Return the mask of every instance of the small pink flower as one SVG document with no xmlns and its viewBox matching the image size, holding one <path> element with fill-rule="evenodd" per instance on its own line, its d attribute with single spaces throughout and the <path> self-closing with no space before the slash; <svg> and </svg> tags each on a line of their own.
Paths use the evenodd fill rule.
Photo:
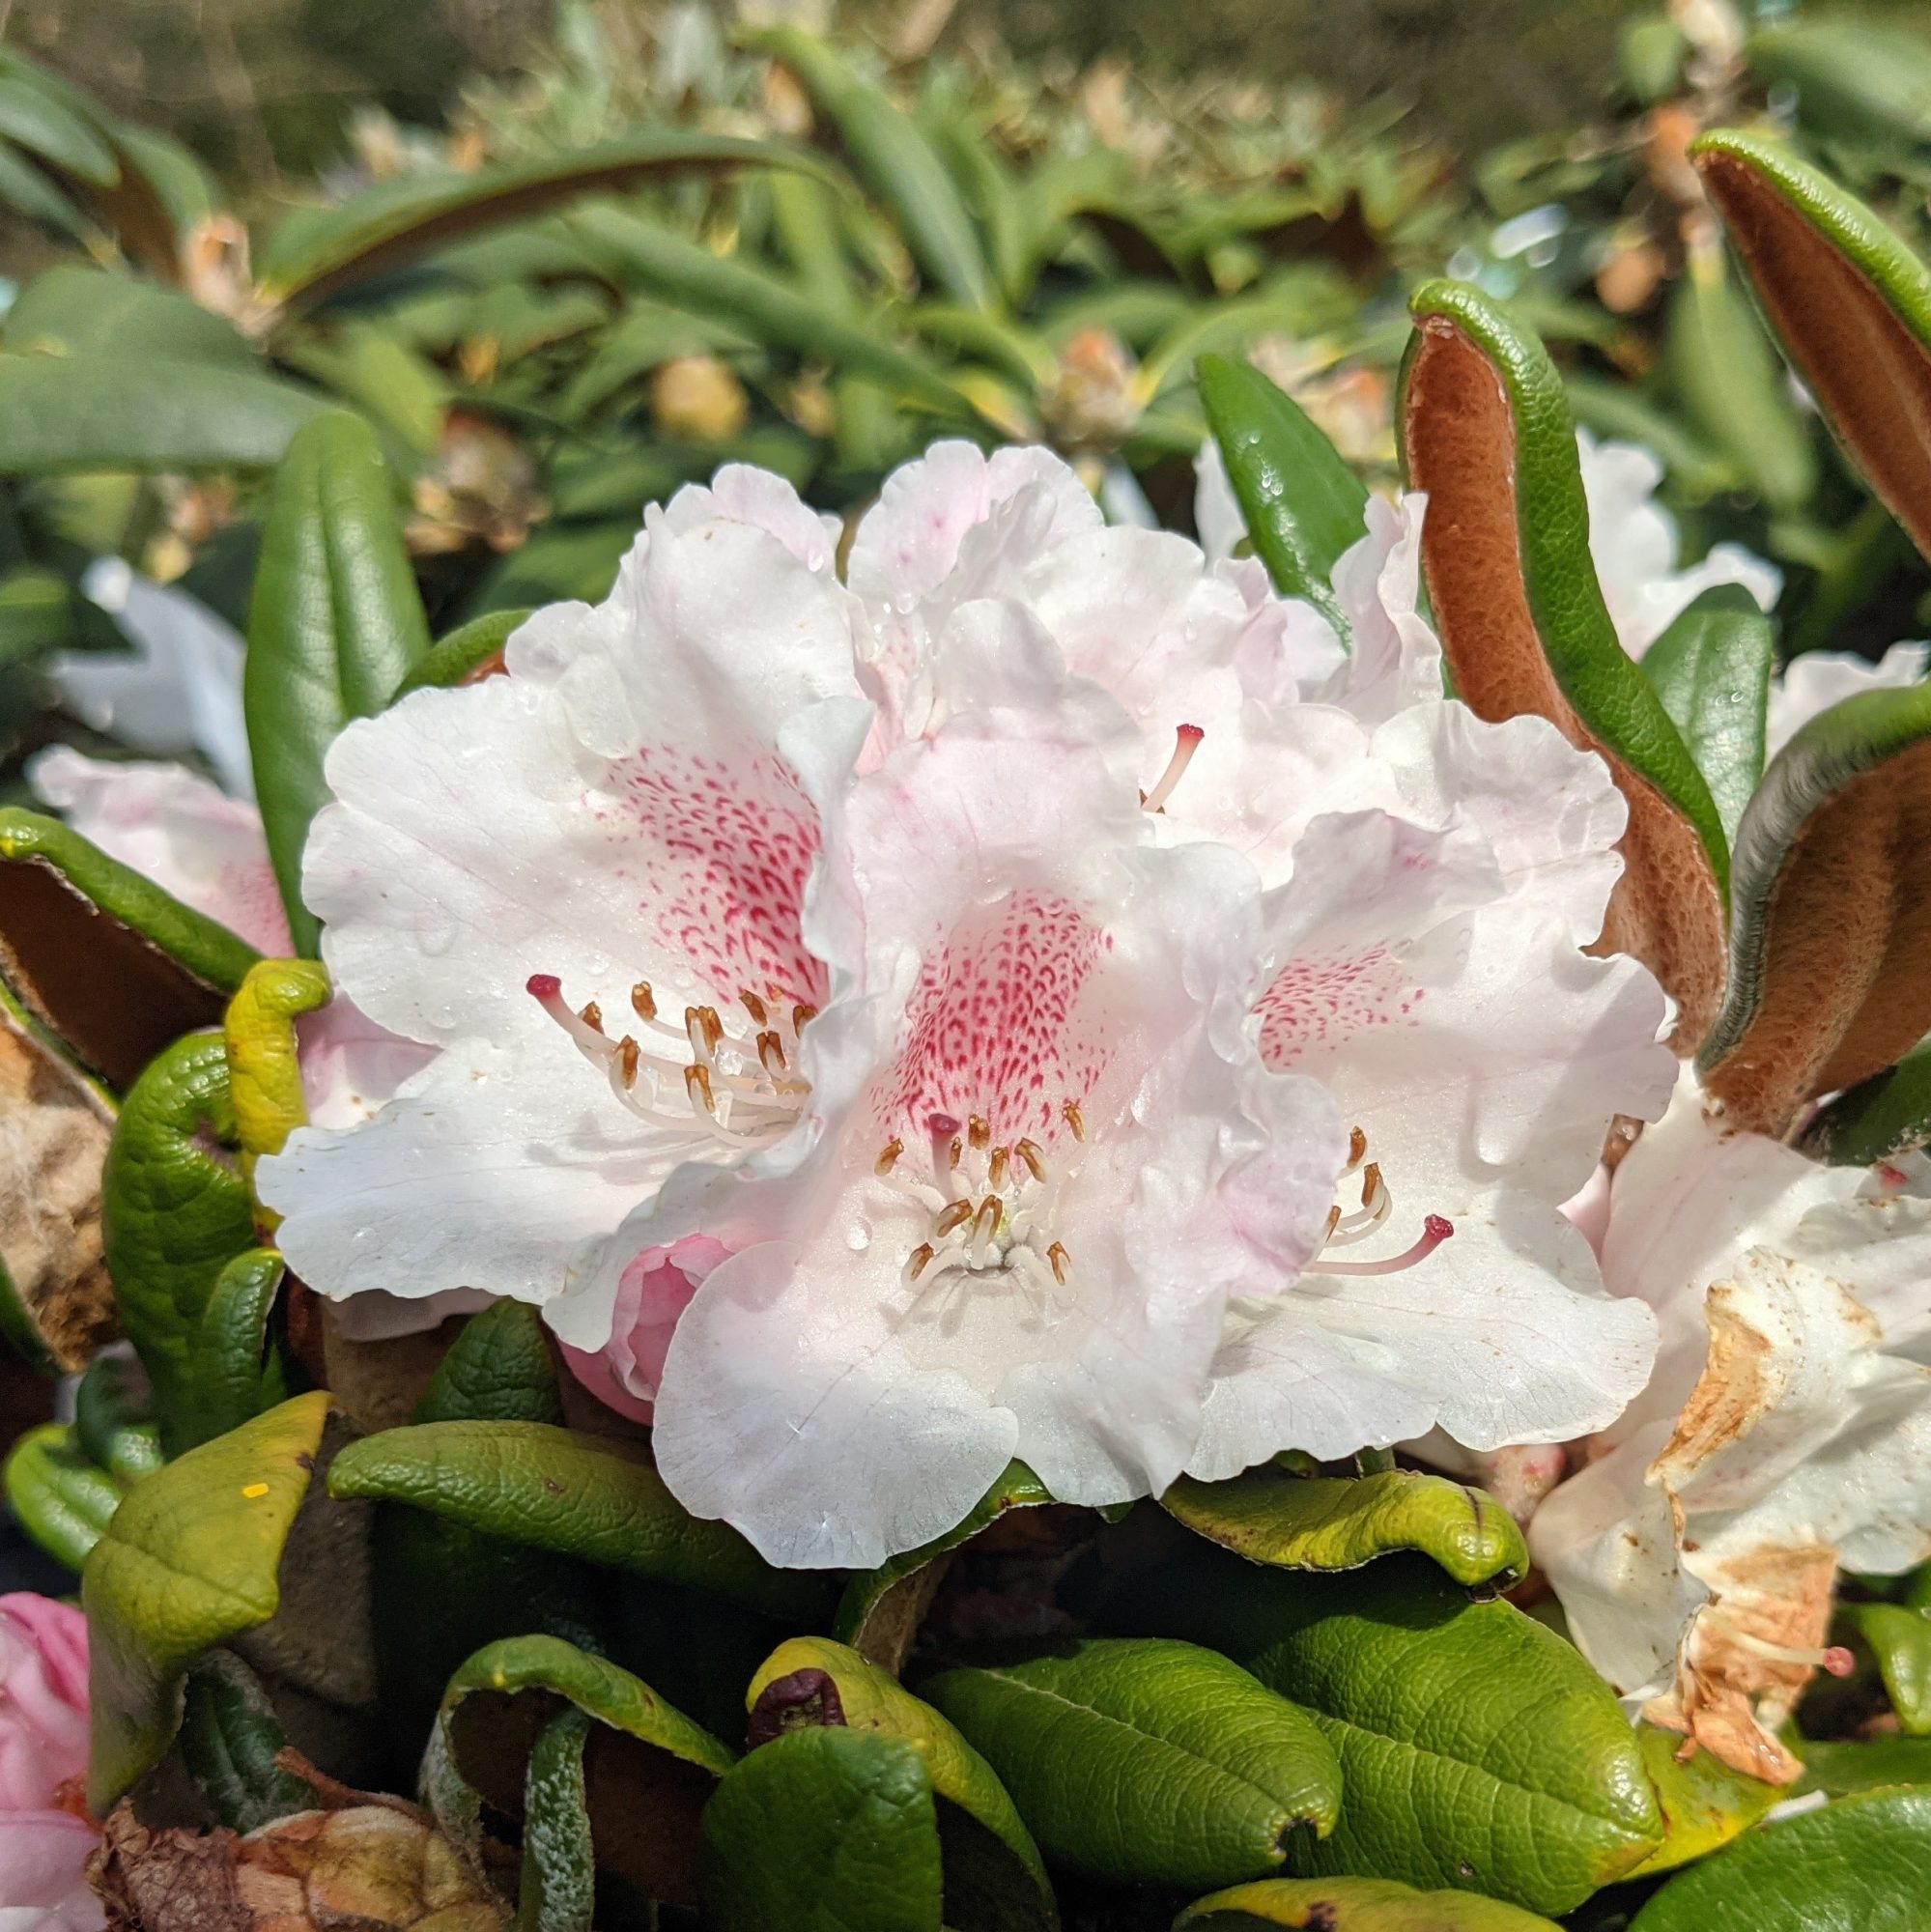
<svg viewBox="0 0 1931 1932">
<path fill-rule="evenodd" d="M 87 1630 L 81 1612 L 38 1595 L 15 1593 L 0 1597 L 0 1927 L 33 1927 L 35 1932 L 92 1932 L 105 1923 L 105 1914 L 86 1884 L 85 1864 L 99 1835 L 83 1801 L 88 1741 Z"/>
<path fill-rule="evenodd" d="M 612 1335 L 603 1350 L 587 1351 L 563 1344 L 564 1360 L 581 1384 L 614 1411 L 643 1424 L 652 1422 L 655 1401 L 675 1325 L 709 1272 L 728 1257 L 730 1251 L 709 1236 L 694 1234 L 670 1245 L 647 1248 L 626 1266 L 617 1287 Z"/>
</svg>

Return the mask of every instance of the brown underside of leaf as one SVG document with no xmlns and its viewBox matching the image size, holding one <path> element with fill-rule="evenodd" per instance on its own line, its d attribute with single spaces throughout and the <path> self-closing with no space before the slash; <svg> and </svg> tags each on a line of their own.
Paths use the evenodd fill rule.
<svg viewBox="0 0 1931 1932">
<path fill-rule="evenodd" d="M 1931 359 L 1866 275 L 1753 167 L 1721 150 L 1700 155 L 1696 165 L 1774 327 L 1835 432 L 1921 552 L 1931 554 Z"/>
<path fill-rule="evenodd" d="M 1723 1106 L 1725 1126 L 1781 1136 L 1809 1097 L 1846 1089 L 1892 1065 L 1931 1030 L 1931 740 L 1895 754 L 1839 790 L 1804 822 L 1788 851 L 1769 903 L 1761 1001 L 1740 1041 L 1706 1074 L 1706 1091 Z"/>
<path fill-rule="evenodd" d="M 68 886 L 55 868 L 36 860 L 0 862 L 0 972 L 29 1009 L 112 1085 L 125 1091 L 158 1051 L 185 1033 L 220 1023 L 225 1004 L 220 993 L 193 979 L 176 962 Z"/>
<path fill-rule="evenodd" d="M 468 1318 L 454 1315 L 433 1329 L 378 1341 L 354 1341 L 341 1332 L 337 1304 L 299 1286 L 305 1315 L 319 1316 L 323 1378 L 343 1415 L 358 1435 L 374 1434 L 410 1423 L 444 1355 Z"/>
<path fill-rule="evenodd" d="M 1586 728 L 1558 685 L 1543 649 L 1525 589 L 1516 501 L 1513 412 L 1503 382 L 1479 348 L 1443 318 L 1427 318 L 1408 377 L 1406 448 L 1411 483 L 1430 497 L 1422 536 L 1423 564 L 1435 620 L 1461 698 L 1491 723 L 1529 712 L 1549 719 L 1576 747 L 1603 754 L 1629 806 L 1629 823 L 1619 847 L 1626 867 L 1611 898 L 1597 952 L 1626 952 L 1647 964 L 1679 1006 L 1676 1044 L 1686 1054 L 1705 1036 L 1720 1002 L 1726 965 L 1720 900 L 1697 832 L 1660 791 L 1615 757 Z"/>
<path fill-rule="evenodd" d="M 45 1049 L 11 1027 L 0 1025 L 0 1259 L 39 1334 L 62 1370 L 76 1373 L 118 1332 L 112 1290 L 101 1257 L 101 1169 L 112 1126 L 94 1094 Z"/>
</svg>

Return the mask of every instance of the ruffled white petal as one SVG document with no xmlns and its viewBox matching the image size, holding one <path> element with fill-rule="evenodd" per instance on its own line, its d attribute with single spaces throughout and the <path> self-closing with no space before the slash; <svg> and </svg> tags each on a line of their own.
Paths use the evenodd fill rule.
<svg viewBox="0 0 1931 1932">
<path fill-rule="evenodd" d="M 1902 642 L 1891 645 L 1876 664 L 1849 653 L 1809 652 L 1793 659 L 1772 682 L 1767 723 L 1767 755 L 1775 756 L 1802 725 L 1841 700 L 1873 690 L 1910 687 L 1922 680 L 1931 647 L 1924 642 Z"/>
</svg>

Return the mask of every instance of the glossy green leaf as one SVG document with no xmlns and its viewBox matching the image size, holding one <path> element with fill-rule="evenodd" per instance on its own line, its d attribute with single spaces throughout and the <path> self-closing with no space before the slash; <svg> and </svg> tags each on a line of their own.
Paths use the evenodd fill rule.
<svg viewBox="0 0 1931 1932">
<path fill-rule="evenodd" d="M 285 1731 L 256 1675 L 233 1652 L 216 1649 L 191 1666 L 186 1674 L 180 1740 L 185 1768 L 221 1825 L 243 1834 L 283 1816 L 312 1808 L 316 1797 L 307 1783 L 276 1765 L 276 1754 L 288 1746 Z"/>
<path fill-rule="evenodd" d="M 307 1116 L 298 1057 L 298 1019 L 327 1005 L 332 990 L 327 974 L 315 960 L 264 960 L 251 969 L 224 1013 L 224 1033 L 243 1176 L 253 1187 L 254 1162 L 263 1155 L 279 1153 L 293 1128 L 305 1123 Z M 272 1226 L 276 1217 L 264 1211 L 264 1226 Z"/>
<path fill-rule="evenodd" d="M 1905 1789 L 1856 1795 L 1762 1828 L 1673 1880 L 1644 1905 L 1632 1922 L 1631 1932 L 1762 1932 L 1770 1924 L 1803 1927 L 1803 1932 L 1919 1932 L 1931 1888 L 1931 1790 Z"/>
<path fill-rule="evenodd" d="M 329 1404 L 326 1391 L 301 1396 L 169 1463 L 131 1492 L 86 1561 L 81 1594 L 89 1624 L 91 1661 L 89 1808 L 99 1817 L 165 1754 L 182 1718 L 184 1673 L 199 1655 L 272 1618 L 281 1602 L 278 1575 L 284 1544 L 308 1486 Z"/>
<path fill-rule="evenodd" d="M 509 638 L 533 612 L 529 607 L 493 611 L 464 624 L 436 641 L 402 686 L 399 696 L 422 687 L 449 687 L 472 681 L 498 662 Z"/>
<path fill-rule="evenodd" d="M 587 1806 L 584 1751 L 591 1720 L 581 1708 L 568 1704 L 547 1721 L 531 1751 L 525 1778 L 523 1852 L 518 1932 L 591 1932 L 595 1901 L 595 1853 Z"/>
<path fill-rule="evenodd" d="M 1769 695 L 1775 655 L 1775 628 L 1746 588 L 1735 584 L 1715 586 L 1697 596 L 1653 642 L 1640 665 L 1703 774 L 1728 838 L 1732 841 L 1764 766 Z"/>
<path fill-rule="evenodd" d="M 1903 1604 L 1868 1604 L 1858 1606 L 1855 1614 L 1863 1638 L 1877 1657 L 1885 1687 L 1900 1727 L 1907 1737 L 1931 1738 L 1931 1608 Z"/>
<path fill-rule="evenodd" d="M 183 1033 L 217 1019 L 222 1002 L 259 957 L 251 946 L 118 863 L 57 820 L 18 808 L 0 809 L 0 975 L 35 1018 L 116 1087 L 129 1086 L 156 1053 Z"/>
<path fill-rule="evenodd" d="M 282 1350 L 270 1337 L 270 1324 L 286 1272 L 281 1256 L 272 1249 L 253 1248 L 235 1257 L 216 1275 L 202 1311 L 191 1354 L 191 1396 L 180 1431 L 184 1446 L 221 1435 L 288 1399 L 293 1373 Z"/>
<path fill-rule="evenodd" d="M 298 430 L 327 407 L 315 393 L 270 376 L 182 358 L 122 358 L 103 351 L 63 355 L 0 355 L 0 474 L 30 475 L 90 469 L 155 470 L 261 469 L 276 465 Z"/>
<path fill-rule="evenodd" d="M 1264 1927 L 1302 1928 L 1302 1932 L 1557 1932 L 1552 1921 L 1499 1901 L 1461 1890 L 1421 1891 L 1394 1882 L 1362 1877 L 1318 1880 L 1267 1880 L 1228 1889 L 1197 1901 L 1175 1921 L 1175 1932 L 1256 1932 Z"/>
<path fill-rule="evenodd" d="M 1051 1889 L 1036 1844 L 993 1769 L 949 1719 L 844 1644 L 821 1638 L 797 1638 L 781 1645 L 753 1675 L 746 1699 L 753 1747 L 808 1724 L 839 1724 L 895 1738 L 919 1751 L 938 1801 L 949 1918 L 969 1924 L 983 1915 L 1014 1932 L 1025 1926 L 1050 1926 L 1057 1922 Z M 966 1909 L 966 1897 L 980 1886 L 998 1887 L 1001 1904 L 982 1915 Z M 954 1807 L 963 1817 L 954 1822 L 946 1807 Z"/>
<path fill-rule="evenodd" d="M 998 300 L 980 239 L 952 177 L 922 128 L 899 109 L 882 90 L 855 73 L 834 48 L 796 27 L 781 24 L 754 35 L 753 43 L 772 53 L 794 72 L 817 108 L 833 124 L 857 171 L 895 219 L 905 242 L 934 283 L 958 299 L 980 308 L 992 308 Z"/>
<path fill-rule="evenodd" d="M 1227 1652 L 1269 1687 L 1310 1711 L 1339 1756 L 1346 1797 L 1337 1830 L 1325 1841 L 1299 1840 L 1295 1862 L 1302 1875 L 1348 1874 L 1390 1878 L 1420 1887 L 1462 1886 L 1542 1913 L 1562 1914 L 1648 1857 L 1661 1841 L 1662 1824 L 1636 1737 L 1606 1684 L 1563 1638 L 1503 1601 L 1476 1602 L 1421 1556 L 1394 1556 L 1344 1577 L 1270 1573 L 1217 1556 L 1186 1571 L 1172 1599 L 1147 1607 L 1161 1623 Z"/>
<path fill-rule="evenodd" d="M 34 278 L 4 316 L 6 349 L 15 354 L 107 355 L 202 363 L 243 373 L 264 374 L 262 355 L 228 322 L 185 295 L 126 273 L 63 263 Z"/>
<path fill-rule="evenodd" d="M 322 765 L 329 744 L 348 722 L 382 711 L 430 648 L 427 627 L 397 515 L 389 473 L 370 430 L 359 418 L 335 411 L 305 429 L 289 449 L 270 497 L 250 613 L 243 688 L 244 707 L 264 826 L 298 949 L 313 956 L 320 927 L 300 898 L 300 862 L 311 818 L 328 795 Z"/>
<path fill-rule="evenodd" d="M 583 1742 L 582 1776 L 596 1862 L 634 1883 L 646 1896 L 685 1907 L 696 1903 L 698 1816 L 735 1758 L 727 1748 L 614 1663 L 554 1636 L 527 1634 L 486 1646 L 457 1670 L 446 1690 L 423 1782 L 440 1825 L 460 1842 L 476 1842 L 479 1803 L 519 1818 L 545 1729 L 560 1708 L 575 1707 L 592 1720 Z"/>
<path fill-rule="evenodd" d="M 451 1421 L 390 1430 L 348 1446 L 330 1467 L 331 1493 L 408 1503 L 486 1532 L 603 1566 L 706 1591 L 773 1614 L 810 1617 L 823 1611 L 823 1580 L 809 1574 L 774 1570 L 728 1525 L 694 1519 L 677 1503 L 640 1448 L 628 1442 L 528 1422 Z"/>
<path fill-rule="evenodd" d="M 24 148 L 80 183 L 96 187 L 111 186 L 119 178 L 120 167 L 113 151 L 97 129 L 49 92 L 19 72 L 0 72 L 0 136 Z"/>
<path fill-rule="evenodd" d="M 1327 1571 L 1355 1569 L 1394 1549 L 1421 1549 L 1460 1583 L 1505 1586 L 1527 1573 L 1528 1553 L 1517 1522 L 1492 1496 L 1439 1477 L 1394 1469 L 1354 1479 L 1298 1476 L 1265 1463 L 1227 1482 L 1208 1484 L 1182 1477 L 1161 1497 L 1161 1506 L 1188 1527 L 1254 1562 L 1286 1569 Z"/>
<path fill-rule="evenodd" d="M 107 1353 L 94 1360 L 75 1387 L 73 1433 L 78 1445 L 88 1458 L 123 1485 L 130 1485 L 161 1466 L 162 1460 L 153 1411 L 153 1395 L 146 1376 L 137 1363 L 119 1353 Z"/>
<path fill-rule="evenodd" d="M 1343 1788 L 1334 1754 L 1312 1719 L 1223 1657 L 1192 1645 L 1157 1639 L 1093 1639 L 1018 1664 L 945 1671 L 922 1688 L 992 1766 L 1049 1859 L 1105 1879 L 1199 1887 L 1220 1885 L 1279 1870 L 1296 1838 L 1324 1836 L 1335 1828 Z"/>
<path fill-rule="evenodd" d="M 1821 1109 L 1804 1129 L 1801 1144 L 1809 1154 L 1837 1165 L 1868 1166 L 1931 1144 L 1931 1043 L 1923 1043 L 1904 1055 L 1895 1065 L 1852 1088 Z"/>
<path fill-rule="evenodd" d="M 613 271 L 655 297 L 734 324 L 763 342 L 822 358 L 840 369 L 866 376 L 928 409 L 954 417 L 975 413 L 966 396 L 932 362 L 899 347 L 882 327 L 848 319 L 842 310 L 827 308 L 770 271 L 734 257 L 722 257 L 667 228 L 613 208 L 590 208 L 573 218 L 572 227 L 611 260 Z"/>
<path fill-rule="evenodd" d="M 724 1932 L 941 1932 L 942 1874 L 933 1792 L 923 1760 L 909 1745 L 877 1734 L 841 1728 L 809 1727 L 787 1733 L 745 1758 L 722 1782 L 703 1818 L 705 1923 Z"/>
<path fill-rule="evenodd" d="M 1736 284 L 1722 252 L 1712 246 L 1691 251 L 1687 271 L 1676 285 L 1668 310 L 1666 365 L 1671 390 L 1692 428 L 1727 457 L 1746 489 L 1762 496 L 1775 510 L 1797 511 L 1808 502 L 1817 485 L 1817 460 L 1808 426 L 1790 393 L 1781 365 L 1747 298 Z"/>
<path fill-rule="evenodd" d="M 781 144 L 663 128 L 570 153 L 440 176 L 410 175 L 331 206 L 306 210 L 287 219 L 271 240 L 259 264 L 260 293 L 270 301 L 311 303 L 357 280 L 390 270 L 487 225 L 524 219 L 586 195 L 615 192 L 678 175 L 716 174 L 746 166 L 816 167 L 811 157 Z"/>
<path fill-rule="evenodd" d="M 556 1370 L 538 1310 L 506 1297 L 471 1316 L 444 1354 L 414 1414 L 418 1423 L 464 1421 L 524 1422 L 561 1425 L 563 1409 L 556 1383 Z"/>
<path fill-rule="evenodd" d="M 1665 1833 L 1661 1846 L 1626 1876 L 1638 1878 L 1677 1868 L 1709 1854 L 1756 1824 L 1787 1794 L 1783 1789 L 1731 1769 L 1708 1749 L 1698 1749 L 1687 1760 L 1678 1759 L 1684 1738 L 1647 1723 L 1638 1726 L 1636 1738 L 1655 1791 Z"/>
<path fill-rule="evenodd" d="M 1931 1786 L 1931 1738 L 1908 1738 L 1892 1735 L 1856 1742 L 1804 1741 L 1802 1747 L 1804 1764 L 1803 1776 L 1787 1795 L 1798 1796 L 1820 1790 L 1834 1798 L 1897 1785 Z"/>
<path fill-rule="evenodd" d="M 1692 157 L 1773 330 L 1843 447 L 1923 552 L 1931 549 L 1931 273 L 1876 213 L 1807 164 L 1757 136 L 1725 130 L 1704 135 L 1691 149 Z"/>
<path fill-rule="evenodd" d="M 1348 628 L 1332 587 L 1333 569 L 1342 554 L 1364 535 L 1368 493 L 1323 434 L 1289 395 L 1248 363 L 1206 355 L 1199 367 L 1200 397 L 1255 547 L 1279 592 L 1313 602 L 1347 641 Z"/>
<path fill-rule="evenodd" d="M 1404 366 L 1399 418 L 1408 482 L 1431 498 L 1421 541 L 1427 587 L 1457 693 L 1481 716 L 1495 722 L 1527 712 L 1549 718 L 1575 742 L 1603 753 L 1629 804 L 1631 818 L 1620 846 L 1626 867 L 1610 903 L 1604 943 L 1643 959 L 1677 1000 L 1684 1040 L 1700 1039 L 1721 995 L 1727 844 L 1710 789 L 1660 698 L 1621 645 L 1594 572 L 1576 438 L 1560 380 L 1540 342 L 1494 302 L 1465 283 L 1430 282 L 1410 301 L 1418 327 Z"/>
<path fill-rule="evenodd" d="M 25 1432 L 11 1447 L 3 1466 L 6 1500 L 17 1522 L 39 1547 L 71 1569 L 78 1572 L 123 1500 L 126 1487 L 92 1460 L 80 1446 L 70 1425 L 48 1424 Z"/>
<path fill-rule="evenodd" d="M 892 1558 L 874 1570 L 854 1575 L 842 1593 L 834 1622 L 834 1634 L 872 1663 L 895 1672 L 909 1651 L 919 1624 L 946 1570 L 948 1556 L 1011 1510 L 1052 1504 L 1051 1494 L 1025 1464 L 1015 1461 L 970 1514 L 941 1538 Z"/>
<path fill-rule="evenodd" d="M 1931 1031 L 1931 948 L 1925 944 L 1925 907 L 1931 904 L 1931 686 L 1865 693 L 1837 704 L 1803 725 L 1772 761 L 1738 831 L 1733 893 L 1732 955 L 1726 999 L 1698 1057 L 1706 1090 L 1725 1107 L 1727 1127 L 1782 1135 L 1810 1096 L 1850 1089 L 1891 1066 Z"/>
<path fill-rule="evenodd" d="M 224 1042 L 217 1033 L 189 1035 L 157 1056 L 128 1094 L 113 1137 L 103 1174 L 103 1240 L 124 1331 L 133 1343 L 154 1386 L 163 1446 L 173 1453 L 194 1438 L 195 1355 L 205 1311 L 223 1267 L 256 1244 L 252 1207 L 236 1161 L 237 1142 Z"/>
</svg>

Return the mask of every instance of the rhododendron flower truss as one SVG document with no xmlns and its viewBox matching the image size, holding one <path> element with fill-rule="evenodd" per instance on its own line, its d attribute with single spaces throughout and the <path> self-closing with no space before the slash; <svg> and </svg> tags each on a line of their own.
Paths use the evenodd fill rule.
<svg viewBox="0 0 1931 1932">
<path fill-rule="evenodd" d="M 1198 1435 L 1203 1393 L 1230 1294 L 1275 1293 L 1321 1245 L 1349 1134 L 1319 1086 L 1264 1070 L 1244 1020 L 1257 956 L 1258 880 L 1232 851 L 1159 851 L 1127 778 L 1137 738 L 1104 702 L 1000 714 L 960 712 L 928 741 L 899 748 L 854 788 L 826 854 L 834 890 L 864 898 L 862 997 L 822 1020 L 821 1061 L 848 1096 L 821 1146 L 792 1176 L 715 1189 L 689 1206 L 667 1195 L 660 1218 L 694 1212 L 733 1256 L 711 1270 L 675 1330 L 655 1412 L 658 1465 L 688 1507 L 733 1521 L 779 1563 L 870 1566 L 959 1520 L 1016 1454 L 1065 1501 L 1105 1505 L 1161 1490 L 1178 1473 Z"/>
<path fill-rule="evenodd" d="M 1837 1566 L 1892 1575 L 1931 1558 L 1931 1370 L 1922 1365 L 1931 1319 L 1931 1203 L 1897 1194 L 1898 1173 L 1823 1167 L 1758 1134 L 1719 1136 L 1689 1073 L 1666 1120 L 1644 1134 L 1615 1174 L 1603 1263 L 1609 1284 L 1657 1307 L 1664 1341 L 1652 1384 L 1604 1436 L 1597 1460 L 1548 1497 L 1531 1526 L 1532 1548 L 1561 1596 L 1576 1638 L 1599 1668 L 1653 1719 L 1751 1776 L 1787 1783 L 1801 1767 L 1775 1735 L 1816 1667 L 1845 1668 L 1849 1656 L 1826 1649 Z"/>
<path fill-rule="evenodd" d="M 327 1294 L 383 1290 L 415 1296 L 461 1286 L 543 1303 L 562 1338 L 595 1349 L 609 1337 L 616 1276 L 600 1267 L 602 1241 L 683 1161 L 731 1163 L 775 1152 L 809 1110 L 803 1030 L 830 994 L 824 969 L 804 943 L 806 886 L 821 840 L 813 789 L 835 784 L 851 764 L 871 715 L 857 688 L 850 626 L 825 526 L 776 478 L 732 469 L 651 516 L 604 606 L 553 606 L 510 639 L 506 673 L 467 688 L 423 691 L 342 733 L 327 764 L 336 802 L 317 818 L 305 858 L 304 894 L 326 922 L 324 955 L 339 987 L 377 1022 L 438 1052 L 370 1126 L 347 1135 L 301 1131 L 258 1175 L 292 1266 Z M 578 1280 L 603 1284 L 594 1301 L 563 1299 Z"/>
</svg>

